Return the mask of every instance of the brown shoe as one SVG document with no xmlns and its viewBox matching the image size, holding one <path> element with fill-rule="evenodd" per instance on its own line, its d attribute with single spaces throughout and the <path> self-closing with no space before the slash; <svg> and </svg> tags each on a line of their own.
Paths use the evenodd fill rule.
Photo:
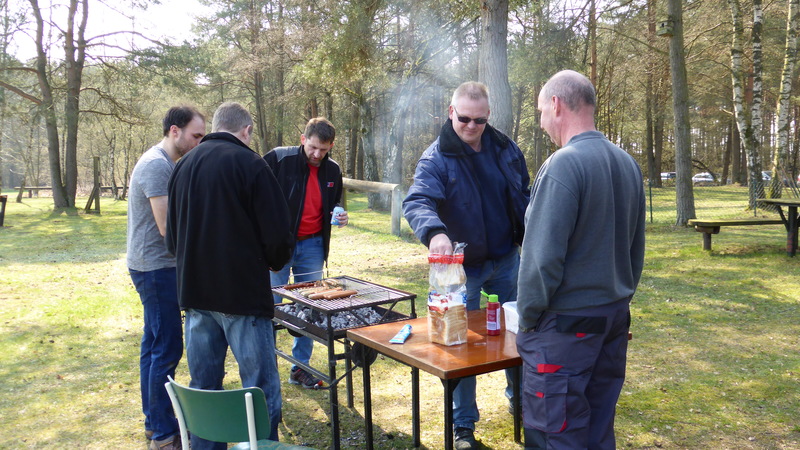
<svg viewBox="0 0 800 450">
<path fill-rule="evenodd" d="M 160 441 L 150 440 L 149 450 L 182 450 L 182 446 L 181 437 L 179 433 L 174 436 Z"/>
</svg>

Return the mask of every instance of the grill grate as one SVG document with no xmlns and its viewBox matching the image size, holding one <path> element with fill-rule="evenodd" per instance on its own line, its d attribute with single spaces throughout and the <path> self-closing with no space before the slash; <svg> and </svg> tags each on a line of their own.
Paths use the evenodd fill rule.
<svg viewBox="0 0 800 450">
<path fill-rule="evenodd" d="M 328 313 L 347 311 L 358 308 L 396 302 L 415 298 L 415 294 L 393 289 L 373 283 L 347 276 L 342 276 L 328 279 L 337 281 L 346 290 L 354 290 L 359 292 L 353 296 L 331 300 L 312 300 L 296 292 L 301 289 L 286 290 L 283 285 L 272 289 L 274 293 L 321 312 Z"/>
<path fill-rule="evenodd" d="M 363 308 L 370 308 L 381 316 L 380 323 L 384 323 L 407 319 L 408 315 L 393 311 L 394 306 L 400 301 L 411 300 L 412 317 L 415 317 L 413 302 L 417 295 L 347 276 L 326 279 L 337 281 L 345 290 L 356 290 L 357 294 L 345 298 L 330 300 L 313 300 L 297 293 L 301 288 L 286 290 L 285 286 L 277 286 L 272 289 L 273 293 L 316 311 L 330 319 L 334 314 L 346 311 L 365 322 L 362 326 L 367 324 L 364 319 L 357 311 Z M 333 333 L 333 338 L 343 338 L 346 334 L 346 328 L 337 328 L 329 331 L 327 326 L 321 327 L 315 324 L 288 313 L 279 308 L 275 308 L 275 319 L 283 325 L 297 332 L 309 333 L 325 341 L 329 340 L 329 332 Z M 385 305 L 388 309 L 380 306 Z"/>
</svg>

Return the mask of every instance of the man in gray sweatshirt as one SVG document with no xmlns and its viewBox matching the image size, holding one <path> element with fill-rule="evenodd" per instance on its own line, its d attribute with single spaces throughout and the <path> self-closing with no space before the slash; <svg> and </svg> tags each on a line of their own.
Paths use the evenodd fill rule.
<svg viewBox="0 0 800 450">
<path fill-rule="evenodd" d="M 562 71 L 553 76 L 543 87 L 538 100 L 542 127 L 560 149 L 547 159 L 537 174 L 526 214 L 518 283 L 519 332 L 516 343 L 524 364 L 523 406 L 526 448 L 578 448 L 615 449 L 614 422 L 615 406 L 624 381 L 630 313 L 629 304 L 641 276 L 644 253 L 645 200 L 641 170 L 633 158 L 595 130 L 595 89 L 586 77 L 574 71 Z"/>
</svg>

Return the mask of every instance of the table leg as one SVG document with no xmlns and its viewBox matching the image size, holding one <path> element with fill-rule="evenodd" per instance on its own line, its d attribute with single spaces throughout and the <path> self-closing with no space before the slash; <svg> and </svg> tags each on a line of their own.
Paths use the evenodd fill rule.
<svg viewBox="0 0 800 450">
<path fill-rule="evenodd" d="M 512 403 L 513 407 L 514 435 L 515 442 L 522 443 L 521 434 L 521 405 L 522 401 L 521 394 L 522 389 L 520 385 L 521 381 L 521 370 L 522 366 L 517 366 L 512 369 L 513 389 L 513 399 Z"/>
<path fill-rule="evenodd" d="M 793 257 L 796 253 L 798 245 L 798 224 L 797 207 L 793 206 L 788 206 L 788 227 L 787 234 L 788 232 L 787 247 L 787 254 Z"/>
<path fill-rule="evenodd" d="M 444 415 L 445 419 L 444 428 L 444 446 L 445 450 L 451 450 L 454 448 L 453 419 L 453 397 L 454 391 L 461 380 L 457 378 L 455 379 L 443 379 L 442 381 L 444 389 Z"/>
<path fill-rule="evenodd" d="M 347 406 L 352 409 L 354 406 L 353 385 L 352 378 L 352 359 L 350 358 L 351 350 L 350 340 L 345 339 L 344 342 L 345 366 L 346 374 L 347 402 Z"/>
<path fill-rule="evenodd" d="M 420 435 L 420 413 L 419 390 L 419 369 L 414 367 L 411 368 L 412 382 L 412 435 L 414 447 L 419 448 L 421 444 Z"/>
<path fill-rule="evenodd" d="M 338 383 L 331 383 L 329 387 L 331 430 L 332 436 L 331 449 L 340 450 L 340 429 L 338 405 Z M 336 365 L 337 363 L 335 351 L 335 342 L 333 334 L 333 328 L 331 325 L 330 315 L 328 315 L 328 351 L 329 373 L 329 378 L 332 382 L 336 380 Z"/>
<path fill-rule="evenodd" d="M 361 346 L 362 360 L 365 362 L 362 367 L 363 373 L 364 405 L 364 410 L 366 434 L 366 440 L 367 450 L 372 450 L 374 441 L 373 436 L 372 408 L 371 395 L 370 364 L 366 363 L 367 359 L 367 346 Z"/>
</svg>

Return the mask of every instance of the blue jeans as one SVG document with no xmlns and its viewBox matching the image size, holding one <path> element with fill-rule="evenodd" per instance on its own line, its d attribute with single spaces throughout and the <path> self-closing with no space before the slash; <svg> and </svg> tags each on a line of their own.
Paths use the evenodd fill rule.
<svg viewBox="0 0 800 450">
<path fill-rule="evenodd" d="M 223 386 L 225 356 L 229 345 L 238 365 L 242 387 L 259 387 L 265 392 L 270 421 L 270 440 L 278 441 L 278 426 L 282 419 L 282 405 L 280 379 L 278 375 L 273 336 L 273 323 L 268 317 L 235 315 L 189 308 L 186 312 L 186 323 L 185 327 L 187 359 L 191 378 L 190 387 L 209 390 L 222 390 Z M 223 443 L 213 443 L 191 435 L 191 445 L 193 450 L 216 449 L 226 450 L 227 445 Z"/>
<path fill-rule="evenodd" d="M 279 271 L 270 273 L 270 281 L 272 286 L 283 285 L 288 283 L 291 271 L 295 283 L 322 279 L 324 259 L 323 237 L 316 237 L 297 242 L 291 260 Z M 313 340 L 308 336 L 295 337 L 292 350 L 293 357 L 304 364 L 309 364 L 313 349 Z M 274 299 L 276 304 L 282 301 L 280 296 L 275 295 Z M 292 369 L 296 369 L 297 365 L 293 365 Z"/>
<path fill-rule="evenodd" d="M 128 269 L 143 306 L 144 324 L 140 350 L 140 385 L 142 401 L 142 409 L 145 416 L 145 430 L 153 430 L 153 439 L 161 441 L 177 434 L 179 430 L 169 397 L 164 386 L 168 376 L 174 377 L 176 368 L 183 354 L 183 347 L 181 314 L 177 297 L 176 268 L 165 268 L 152 271 L 142 272 Z"/>
<path fill-rule="evenodd" d="M 499 302 L 516 301 L 519 264 L 519 248 L 515 245 L 513 250 L 499 259 L 485 261 L 478 276 L 467 276 L 466 288 L 467 292 L 467 310 L 473 310 L 480 309 L 480 293 L 482 289 L 489 294 L 497 294 Z M 476 377 L 472 376 L 461 379 L 454 391 L 453 412 L 453 423 L 456 428 L 460 427 L 473 429 L 480 416 L 476 401 Z M 511 371 L 506 369 L 506 375 L 508 382 L 506 389 L 506 396 L 510 398 L 512 390 L 511 383 Z"/>
</svg>

